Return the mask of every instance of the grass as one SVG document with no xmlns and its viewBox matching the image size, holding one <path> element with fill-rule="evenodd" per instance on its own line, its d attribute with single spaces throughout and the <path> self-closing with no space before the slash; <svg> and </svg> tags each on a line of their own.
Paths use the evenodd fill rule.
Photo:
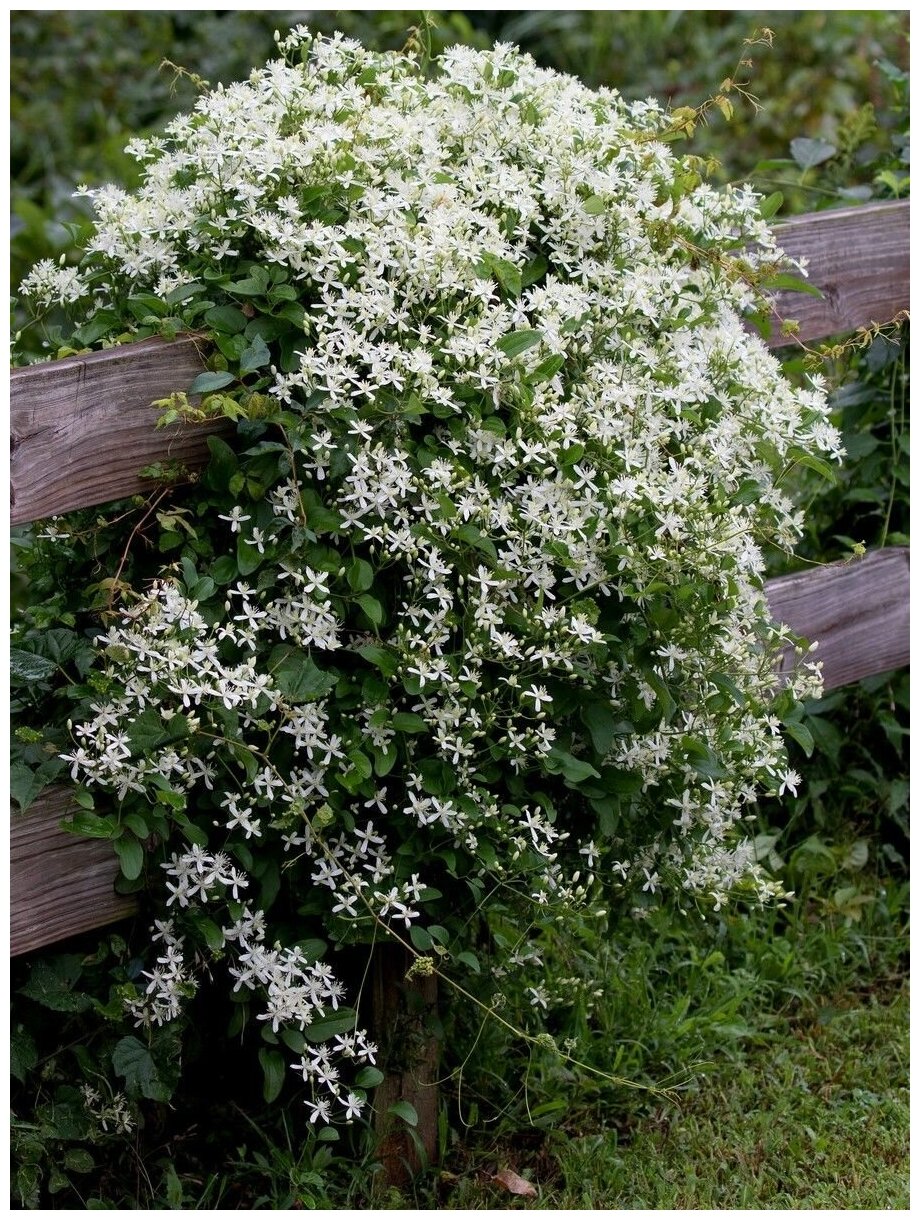
<svg viewBox="0 0 920 1220">
<path fill-rule="evenodd" d="M 844 994 L 807 1017 L 788 1018 L 712 1066 L 675 1107 L 659 1108 L 643 1118 L 627 1134 L 599 1127 L 604 1115 L 594 1114 L 595 1128 L 549 1132 L 536 1148 L 515 1141 L 491 1147 L 488 1164 L 479 1157 L 479 1170 L 442 1175 L 439 1208 L 666 1209 L 899 1209 L 908 1207 L 908 1006 L 906 986 L 856 999 Z M 496 1169 L 504 1164 L 530 1179 L 537 1188 L 536 1198 L 515 1198 L 491 1179 Z"/>
<path fill-rule="evenodd" d="M 498 1028 L 475 1021 L 467 1006 L 445 1007 L 445 1073 L 463 1061 L 463 1083 L 444 1084 L 439 1163 L 402 1192 L 383 1186 L 372 1134 L 358 1123 L 330 1144 L 311 1139 L 298 1089 L 265 1106 L 254 1054 L 221 1038 L 222 1008 L 199 1010 L 199 1028 L 210 1033 L 189 1048 L 188 1072 L 173 1105 L 144 1104 L 144 1123 L 127 1138 L 108 1137 L 93 1150 L 97 1166 L 67 1185 L 54 1186 L 53 1168 L 86 1141 L 44 1107 L 35 1113 L 45 1128 L 22 1134 L 21 1158 L 40 1165 L 44 1183 L 26 1207 L 223 1210 L 354 1209 L 895 1209 L 908 1207 L 908 1007 L 906 977 L 907 882 L 847 866 L 826 877 L 800 878 L 800 898 L 788 908 L 725 912 L 715 921 L 678 920 L 664 908 L 612 934 L 586 929 L 578 945 L 548 943 L 543 971 L 607 980 L 597 1003 L 576 1002 L 554 1031 L 559 1045 L 574 1037 L 579 1059 L 640 1085 L 671 1085 L 673 1094 L 629 1088 L 575 1070 L 552 1051 L 508 1043 Z M 857 883 L 862 899 L 848 916 L 830 899 L 844 881 Z M 505 1168 L 533 1183 L 533 1197 L 511 1194 L 494 1177 Z M 64 1050 L 44 1070 L 67 1083 L 73 1074 Z"/>
</svg>

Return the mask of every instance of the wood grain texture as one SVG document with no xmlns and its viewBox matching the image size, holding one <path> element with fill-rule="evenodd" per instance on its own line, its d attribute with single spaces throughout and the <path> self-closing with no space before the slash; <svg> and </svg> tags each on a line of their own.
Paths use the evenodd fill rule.
<svg viewBox="0 0 920 1220">
<path fill-rule="evenodd" d="M 814 657 L 823 662 L 825 686 L 827 690 L 909 664 L 909 548 L 886 548 L 851 562 L 812 569 L 772 580 L 767 585 L 768 602 L 775 619 L 790 626 L 794 632 L 818 644 Z"/>
<path fill-rule="evenodd" d="M 71 794 L 65 787 L 48 789 L 24 815 L 12 814 L 10 840 L 10 951 L 15 956 L 124 918 L 137 910 L 134 898 L 115 894 L 114 885 L 119 869 L 110 841 L 84 838 L 59 829 L 60 820 L 74 810 Z"/>
<path fill-rule="evenodd" d="M 150 403 L 177 390 L 186 390 L 204 365 L 194 340 L 186 338 L 167 343 L 155 339 L 91 354 L 12 370 L 10 403 L 12 524 L 18 524 L 150 490 L 155 484 L 140 477 L 139 470 L 156 461 L 176 461 L 193 468 L 201 465 L 208 455 L 207 436 L 227 423 L 155 429 L 157 413 Z"/>
<path fill-rule="evenodd" d="M 798 338 L 806 342 L 854 330 L 871 322 L 886 323 L 909 306 L 909 201 L 890 201 L 795 217 L 774 229 L 779 244 L 789 256 L 808 259 L 807 280 L 823 292 L 823 299 L 795 292 L 778 294 L 775 301 L 780 316 L 799 321 Z M 770 342 L 777 347 L 790 341 L 774 333 Z"/>
<path fill-rule="evenodd" d="M 398 943 L 376 943 L 372 954 L 372 1031 L 380 1051 L 379 1066 L 386 1076 L 374 1093 L 374 1127 L 379 1141 L 376 1154 L 383 1166 L 381 1185 L 403 1187 L 420 1170 L 435 1162 L 437 1147 L 438 1089 L 437 1085 L 440 1044 L 438 1040 L 437 979 L 433 976 L 405 980 L 415 956 Z M 387 1113 L 398 1100 L 410 1103 L 419 1118 L 412 1139 L 402 1119 Z"/>
</svg>

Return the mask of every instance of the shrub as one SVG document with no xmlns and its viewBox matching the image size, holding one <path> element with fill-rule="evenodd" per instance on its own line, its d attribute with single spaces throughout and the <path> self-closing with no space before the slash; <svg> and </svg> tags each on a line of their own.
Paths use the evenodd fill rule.
<svg viewBox="0 0 920 1220">
<path fill-rule="evenodd" d="M 531 941 L 543 927 L 604 921 L 611 906 L 639 915 L 663 893 L 685 906 L 776 895 L 743 831 L 759 792 L 795 792 L 780 733 L 816 680 L 808 665 L 777 699 L 773 662 L 788 633 L 772 624 L 763 596 L 761 540 L 792 547 L 802 523 L 782 484 L 792 467 L 839 454 L 820 382 L 795 388 L 742 318 L 783 265 L 754 192 L 707 186 L 696 161 L 672 152 L 688 121 L 543 69 L 505 44 L 483 53 L 456 46 L 432 66 L 424 53 L 380 54 L 298 29 L 278 42 L 282 55 L 241 83 L 207 93 L 160 136 L 131 145 L 145 172 L 138 190 L 87 189 L 98 219 L 79 270 L 41 261 L 22 285 L 36 309 L 77 306 L 70 349 L 193 330 L 212 353 L 206 373 L 162 404 L 165 419 L 235 419 L 237 443 L 211 438 L 212 463 L 193 490 L 145 507 L 132 538 L 152 519 L 166 568 L 127 555 L 101 585 L 105 627 L 89 657 L 73 609 L 26 615 L 22 653 L 77 669 L 53 698 L 74 727 L 60 753 L 81 788 L 75 830 L 113 839 L 125 879 L 139 885 L 150 867 L 165 880 L 149 967 L 120 997 L 142 1027 L 170 1023 L 219 960 L 240 992 L 254 994 L 267 1043 L 284 1042 L 309 1089 L 310 1122 L 356 1117 L 380 1072 L 327 961 L 327 948 L 391 937 L 501 1022 L 502 971 L 531 972 L 529 1038 L 552 1002 Z M 106 551 L 108 533 L 56 522 L 44 532 L 46 565 Z M 18 766 L 32 797 L 37 742 L 60 740 L 62 714 L 56 725 L 26 728 Z M 114 796 L 113 813 L 95 809 L 97 789 Z M 262 1064 L 280 1082 L 277 1051 Z"/>
</svg>

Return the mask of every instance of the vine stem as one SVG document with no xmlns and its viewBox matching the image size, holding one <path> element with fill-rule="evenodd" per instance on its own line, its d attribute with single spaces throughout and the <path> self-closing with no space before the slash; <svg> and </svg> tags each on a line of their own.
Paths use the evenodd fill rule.
<svg viewBox="0 0 920 1220">
<path fill-rule="evenodd" d="M 109 612 L 113 609 L 117 586 L 135 538 L 163 499 L 172 488 L 165 486 L 155 497 L 144 514 L 132 529 L 121 556 L 117 570 L 113 579 L 109 595 L 108 608 Z"/>
<path fill-rule="evenodd" d="M 892 374 L 889 401 L 889 415 L 892 427 L 892 468 L 891 483 L 879 546 L 884 547 L 888 536 L 897 486 L 897 464 L 901 455 L 901 439 L 905 425 L 903 385 L 901 388 L 900 403 L 896 430 L 895 425 L 895 416 L 896 412 L 895 399 L 903 357 L 903 352 L 899 355 L 896 367 Z"/>
</svg>

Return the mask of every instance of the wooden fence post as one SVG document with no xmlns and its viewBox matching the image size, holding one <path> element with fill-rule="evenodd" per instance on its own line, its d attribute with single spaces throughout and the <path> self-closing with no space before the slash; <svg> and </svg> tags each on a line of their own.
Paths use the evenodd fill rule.
<svg viewBox="0 0 920 1220">
<path fill-rule="evenodd" d="M 439 1027 L 437 1011 L 437 979 L 434 975 L 406 978 L 415 958 L 400 943 L 377 943 L 373 952 L 372 1000 L 374 1036 L 381 1052 L 378 1065 L 385 1077 L 374 1093 L 375 1127 L 379 1140 L 378 1155 L 382 1163 L 384 1184 L 400 1187 L 416 1172 L 435 1161 L 437 1150 Z M 399 1101 L 409 1102 L 418 1117 L 417 1127 L 408 1127 L 402 1118 L 388 1112 Z"/>
</svg>

